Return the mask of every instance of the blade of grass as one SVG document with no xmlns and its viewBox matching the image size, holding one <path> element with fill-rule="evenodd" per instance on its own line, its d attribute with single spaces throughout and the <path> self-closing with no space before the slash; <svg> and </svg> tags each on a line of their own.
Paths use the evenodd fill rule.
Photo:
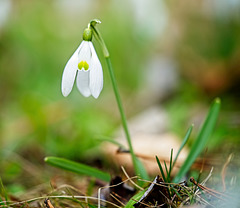
<svg viewBox="0 0 240 208">
<path fill-rule="evenodd" d="M 146 191 L 147 190 L 142 190 L 144 191 L 141 191 L 134 195 L 128 202 L 125 206 L 124 208 L 133 208 L 133 205 L 138 201 L 139 201 Z"/>
<path fill-rule="evenodd" d="M 138 170 L 138 173 L 140 177 L 146 180 L 149 180 L 149 176 L 143 164 L 139 159 L 139 158 L 136 157 L 136 162 Z M 143 184 L 145 183 L 140 183 L 140 185 Z"/>
<path fill-rule="evenodd" d="M 104 181 L 110 182 L 110 176 L 109 174 L 92 167 L 88 166 L 84 164 L 79 163 L 62 158 L 54 157 L 47 157 L 43 160 L 45 160 L 45 162 L 53 166 L 63 169 L 79 174 L 83 175 L 82 174 L 95 177 Z"/>
<path fill-rule="evenodd" d="M 194 125 L 192 124 L 189 128 L 187 132 L 181 145 L 176 155 L 173 163 L 173 168 L 181 151 L 186 144 L 190 136 Z"/>
<path fill-rule="evenodd" d="M 173 149 L 171 149 L 170 162 L 169 168 L 169 172 L 168 179 L 170 183 L 171 172 L 172 170 L 172 159 L 173 153 Z"/>
<path fill-rule="evenodd" d="M 218 116 L 220 110 L 221 102 L 219 98 L 216 98 L 213 103 L 210 109 L 207 117 L 199 133 L 197 138 L 193 144 L 193 145 L 191 149 L 187 158 L 177 174 L 173 180 L 175 183 L 179 182 L 182 178 L 189 170 L 192 165 L 196 159 L 202 151 L 206 144 L 215 127 Z"/>
<path fill-rule="evenodd" d="M 93 195 L 94 188 L 96 183 L 96 179 L 95 178 L 91 178 L 88 185 L 87 190 L 87 195 L 89 196 Z"/>
<path fill-rule="evenodd" d="M 123 149 L 128 149 L 126 147 L 115 140 L 111 138 L 104 136 L 98 136 L 94 139 L 101 142 L 108 142 L 114 144 L 119 147 Z"/>
<path fill-rule="evenodd" d="M 167 178 L 167 182 L 170 182 L 168 176 L 169 178 L 169 173 L 165 160 L 164 160 L 165 172 L 166 170 Z"/>
<path fill-rule="evenodd" d="M 1 176 L 0 178 L 0 196 L 1 196 L 6 200 L 4 201 L 8 201 L 8 196 L 3 184 L 2 181 Z M 0 205 L 4 207 L 6 207 L 2 205 L 5 205 L 3 201 L 1 199 L 0 197 Z M 7 206 L 7 203 L 6 204 Z"/>
<path fill-rule="evenodd" d="M 166 176 L 165 175 L 161 164 L 157 156 L 156 157 L 156 158 L 160 171 L 163 178 L 164 182 L 168 182 L 166 180 Z"/>
</svg>

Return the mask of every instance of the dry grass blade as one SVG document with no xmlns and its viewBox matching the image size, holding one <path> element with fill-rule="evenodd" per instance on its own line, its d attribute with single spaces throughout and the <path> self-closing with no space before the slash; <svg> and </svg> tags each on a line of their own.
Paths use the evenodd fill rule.
<svg viewBox="0 0 240 208">
<path fill-rule="evenodd" d="M 82 196 L 66 196 L 60 195 L 62 196 L 48 196 L 47 198 L 50 199 L 69 199 L 67 200 L 81 199 L 85 200 L 88 199 L 97 201 L 99 200 L 103 202 L 118 208 L 122 208 L 121 207 L 109 201 L 102 199 L 96 198 L 98 197 Z M 8 203 L 8 206 L 11 207 L 21 206 L 25 204 L 29 205 L 26 207 L 30 207 L 29 204 L 36 201 L 45 200 L 46 198 L 47 197 L 42 196 L 44 197 L 38 197 L 27 200 L 22 201 L 18 202 L 9 201 L 5 201 L 3 202 Z M 85 201 L 81 202 L 84 203 L 85 203 Z M 4 207 L 5 206 L 0 206 L 0 207 Z"/>
<path fill-rule="evenodd" d="M 145 190 L 144 189 L 135 183 L 129 176 L 123 166 L 121 166 L 121 168 L 123 172 L 127 178 L 127 180 L 128 178 L 130 182 L 139 189 L 141 190 Z"/>
<path fill-rule="evenodd" d="M 204 186 L 196 182 L 192 176 L 190 179 L 190 183 L 191 182 L 202 190 L 215 197 L 222 200 L 227 200 L 227 198 L 230 199 L 228 198 L 232 198 L 231 197 L 227 195 L 212 189 Z M 222 198 L 223 197 L 225 198 Z"/>
<path fill-rule="evenodd" d="M 226 188 L 225 182 L 226 170 L 228 165 L 231 161 L 233 157 L 233 154 L 230 154 L 227 160 L 223 166 L 221 173 L 223 188 L 223 192 L 225 192 Z"/>
</svg>

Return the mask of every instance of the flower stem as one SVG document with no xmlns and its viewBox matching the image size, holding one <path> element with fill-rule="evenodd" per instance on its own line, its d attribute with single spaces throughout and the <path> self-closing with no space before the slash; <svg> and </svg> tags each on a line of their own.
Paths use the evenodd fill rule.
<svg viewBox="0 0 240 208">
<path fill-rule="evenodd" d="M 109 55 L 108 57 L 105 57 L 106 59 L 107 64 L 110 76 L 112 83 L 113 88 L 115 96 L 118 106 L 121 117 L 123 127 L 128 144 L 130 153 L 132 158 L 132 160 L 136 174 L 138 174 L 139 173 L 136 158 L 131 141 L 131 140 L 128 128 L 127 123 L 126 117 L 124 112 L 120 96 L 117 85 L 114 73 L 111 62 Z"/>
<path fill-rule="evenodd" d="M 110 58 L 110 55 L 107 48 L 105 43 L 99 31 L 95 26 L 100 23 L 101 23 L 99 20 L 95 19 L 91 21 L 89 25 L 92 29 L 93 30 L 93 34 L 100 45 L 102 49 L 104 56 L 106 60 L 110 76 L 111 79 L 114 92 L 118 107 L 121 117 L 123 127 L 127 141 L 132 160 L 133 165 L 134 167 L 135 173 L 143 178 L 148 179 L 148 176 L 143 165 L 142 164 L 137 158 L 134 152 L 127 124 L 127 122 L 120 96 L 118 89 L 117 84 L 114 73 Z"/>
</svg>

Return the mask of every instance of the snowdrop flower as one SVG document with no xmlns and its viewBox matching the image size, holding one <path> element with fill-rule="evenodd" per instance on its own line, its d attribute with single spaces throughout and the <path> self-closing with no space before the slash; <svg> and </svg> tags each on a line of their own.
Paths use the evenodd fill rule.
<svg viewBox="0 0 240 208">
<path fill-rule="evenodd" d="M 93 45 L 91 41 L 92 39 L 92 29 L 88 28 L 84 30 L 83 37 L 83 41 L 74 53 L 67 63 L 64 69 L 62 77 L 62 85 L 61 87 L 63 96 L 68 96 L 72 90 L 76 77 L 77 88 L 83 96 L 88 97 L 91 95 L 95 98 L 99 98 L 98 97 L 103 87 L 103 74 L 102 67 L 95 50 Z"/>
</svg>

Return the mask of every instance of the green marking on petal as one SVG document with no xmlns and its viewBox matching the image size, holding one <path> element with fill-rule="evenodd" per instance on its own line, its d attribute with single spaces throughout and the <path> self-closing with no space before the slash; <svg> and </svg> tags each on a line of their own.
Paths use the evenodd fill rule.
<svg viewBox="0 0 240 208">
<path fill-rule="evenodd" d="M 87 71 L 89 69 L 89 65 L 86 61 L 82 61 L 78 63 L 78 67 L 81 71 L 82 68 Z"/>
</svg>

